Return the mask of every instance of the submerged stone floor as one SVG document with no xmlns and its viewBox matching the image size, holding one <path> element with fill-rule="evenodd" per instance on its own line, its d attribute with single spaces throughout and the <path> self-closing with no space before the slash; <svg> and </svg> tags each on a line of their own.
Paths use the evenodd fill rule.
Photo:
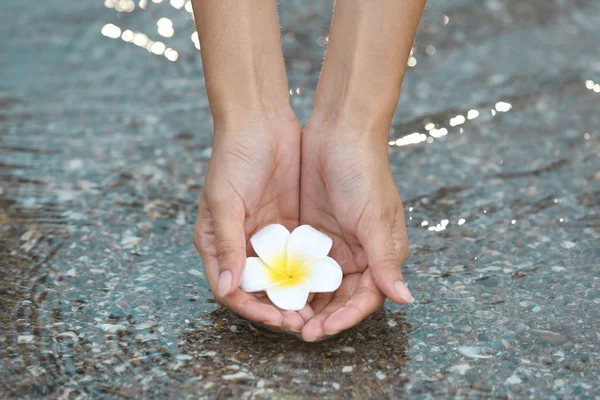
<svg viewBox="0 0 600 400">
<path fill-rule="evenodd" d="M 423 18 L 390 135 L 390 159 L 405 206 L 412 253 L 403 270 L 417 301 L 402 308 L 390 304 L 350 332 L 312 345 L 253 326 L 215 304 L 203 276 L 202 264 L 190 240 L 196 209 L 211 148 L 211 122 L 191 16 L 183 1 L 89 1 L 31 2 L 7 0 L 0 13 L 0 200 L 0 398 L 240 398 L 244 399 L 349 398 L 467 398 L 600 399 L 600 3 L 596 0 L 430 0 Z M 331 2 L 293 0 L 280 4 L 283 45 L 290 81 L 292 103 L 303 122 L 309 117 L 331 11 Z"/>
</svg>

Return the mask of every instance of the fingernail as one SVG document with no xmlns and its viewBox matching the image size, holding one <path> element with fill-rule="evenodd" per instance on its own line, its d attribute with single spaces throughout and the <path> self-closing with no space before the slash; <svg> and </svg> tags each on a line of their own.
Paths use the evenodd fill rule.
<svg viewBox="0 0 600 400">
<path fill-rule="evenodd" d="M 332 336 L 336 335 L 340 332 L 339 330 L 335 330 L 329 331 L 331 330 L 324 329 L 324 334 L 327 336 Z"/>
<path fill-rule="evenodd" d="M 304 340 L 306 342 L 310 343 L 314 342 L 318 340 L 318 337 L 304 337 L 303 335 L 302 340 Z"/>
<path fill-rule="evenodd" d="M 399 280 L 394 283 L 396 291 L 401 298 L 409 304 L 413 303 L 414 299 L 406 285 L 403 281 Z"/>
<path fill-rule="evenodd" d="M 227 295 L 231 287 L 232 281 L 232 275 L 231 271 L 227 270 L 222 272 L 221 271 L 218 282 L 218 295 L 219 297 L 223 297 Z"/>
<path fill-rule="evenodd" d="M 265 328 L 273 332 L 277 332 L 277 333 L 281 332 L 283 328 L 281 323 L 279 322 L 266 322 L 262 324 Z"/>
</svg>

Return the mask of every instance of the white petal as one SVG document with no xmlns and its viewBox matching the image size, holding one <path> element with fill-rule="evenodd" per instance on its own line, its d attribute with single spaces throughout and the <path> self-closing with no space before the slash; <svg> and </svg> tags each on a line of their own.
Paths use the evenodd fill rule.
<svg viewBox="0 0 600 400">
<path fill-rule="evenodd" d="M 321 258 L 315 258 L 309 260 L 301 267 L 307 271 L 310 287 L 311 293 L 332 292 L 338 289 L 341 285 L 343 274 L 340 265 L 333 259 L 329 257 L 325 257 Z"/>
<path fill-rule="evenodd" d="M 283 225 L 277 224 L 274 224 L 266 226 L 253 235 L 250 241 L 255 252 L 268 267 L 273 267 L 278 263 L 285 262 L 285 254 L 290 233 Z"/>
<path fill-rule="evenodd" d="M 278 284 L 273 278 L 271 272 L 265 263 L 258 257 L 251 257 L 247 258 L 245 267 L 241 278 L 240 287 L 242 290 L 249 293 L 261 291 Z"/>
<path fill-rule="evenodd" d="M 331 238 L 312 227 L 308 225 L 301 225 L 292 232 L 289 238 L 287 246 L 287 265 L 296 268 L 300 266 L 310 259 L 326 257 L 331 249 L 333 242 Z"/>
<path fill-rule="evenodd" d="M 267 289 L 267 294 L 272 303 L 281 309 L 289 311 L 297 311 L 302 309 L 306 304 L 309 292 L 309 283 L 307 278 L 301 278 L 297 284 L 291 285 L 288 283 L 284 283 L 278 286 Z"/>
</svg>

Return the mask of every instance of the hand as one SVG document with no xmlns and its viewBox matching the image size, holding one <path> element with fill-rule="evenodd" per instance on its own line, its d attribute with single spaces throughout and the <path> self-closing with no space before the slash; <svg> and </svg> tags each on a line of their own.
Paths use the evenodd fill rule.
<svg viewBox="0 0 600 400">
<path fill-rule="evenodd" d="M 202 194 L 194 232 L 194 243 L 203 260 L 207 279 L 217 302 L 249 320 L 285 330 L 300 332 L 304 324 L 313 314 L 309 306 L 298 312 L 282 311 L 275 307 L 264 294 L 249 294 L 240 290 L 239 285 L 247 254 L 246 249 L 249 238 L 258 230 L 271 223 L 281 223 L 291 230 L 298 226 L 299 208 L 300 127 L 292 111 L 284 120 L 252 122 L 236 125 L 244 127 L 237 129 L 216 129 L 213 151 Z"/>
<path fill-rule="evenodd" d="M 400 268 L 408 256 L 408 244 L 402 203 L 388 164 L 387 140 L 378 140 L 362 132 L 353 133 L 353 128 L 311 128 L 309 123 L 302 136 L 301 195 L 300 224 L 309 224 L 333 238 L 333 247 L 330 255 L 342 265 L 344 276 L 341 287 L 334 293 L 317 294 L 310 304 L 316 315 L 306 323 L 302 330 L 302 338 L 307 341 L 315 341 L 327 335 L 332 335 L 355 325 L 371 313 L 382 306 L 386 296 L 396 303 L 410 303 L 414 300 L 404 283 Z"/>
</svg>

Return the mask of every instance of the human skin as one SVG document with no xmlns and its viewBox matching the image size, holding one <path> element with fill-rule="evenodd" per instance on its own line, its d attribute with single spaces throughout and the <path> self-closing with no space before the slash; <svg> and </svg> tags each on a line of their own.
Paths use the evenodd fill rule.
<svg viewBox="0 0 600 400">
<path fill-rule="evenodd" d="M 282 311 L 272 305 L 266 296 L 246 293 L 238 289 L 247 254 L 249 238 L 262 227 L 275 222 L 283 224 L 290 230 L 299 224 L 300 126 L 289 104 L 288 87 L 280 44 L 276 4 L 270 0 L 197 0 L 193 5 L 200 42 L 207 91 L 214 123 L 214 147 L 200 201 L 194 233 L 194 243 L 202 257 L 207 279 L 217 301 L 247 319 L 292 332 L 299 332 L 305 323 L 313 314 L 309 306 L 299 312 Z"/>
<path fill-rule="evenodd" d="M 353 326 L 382 305 L 386 296 L 396 303 L 411 303 L 413 299 L 403 280 L 400 268 L 409 253 L 402 203 L 388 165 L 387 142 L 391 120 L 398 98 L 407 60 L 425 0 L 337 0 L 328 47 L 316 94 L 313 113 L 302 134 L 289 102 L 287 82 L 280 44 L 276 5 L 272 0 L 192 0 L 200 41 L 207 90 L 214 122 L 214 148 L 201 198 L 194 234 L 194 242 L 203 259 L 208 282 L 219 303 L 250 320 L 297 333 L 306 341 L 313 341 Z M 250 236 L 269 223 L 281 223 L 291 230 L 299 224 L 310 224 L 333 238 L 332 256 L 341 264 L 344 274 L 342 285 L 335 293 L 319 294 L 300 312 L 287 312 L 276 309 L 265 296 L 245 293 L 239 287 Z"/>
<path fill-rule="evenodd" d="M 399 304 L 413 303 L 413 298 L 404 281 L 400 267 L 407 258 L 409 248 L 402 203 L 388 163 L 388 133 L 399 96 L 405 69 L 425 0 L 337 0 L 326 55 L 317 88 L 313 113 L 302 134 L 300 223 L 311 225 L 332 237 L 334 241 L 331 256 L 341 264 L 344 274 L 342 285 L 335 293 L 318 294 L 311 303 L 315 316 L 303 327 L 302 338 L 309 342 L 348 329 L 382 306 L 386 297 Z"/>
</svg>

